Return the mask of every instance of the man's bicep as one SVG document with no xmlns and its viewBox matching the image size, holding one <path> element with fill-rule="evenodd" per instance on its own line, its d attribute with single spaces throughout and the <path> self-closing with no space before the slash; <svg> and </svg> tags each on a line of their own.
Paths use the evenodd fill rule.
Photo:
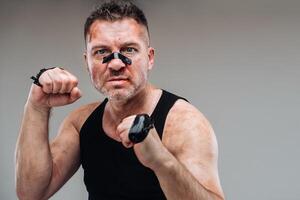
<svg viewBox="0 0 300 200">
<path fill-rule="evenodd" d="M 218 173 L 218 150 L 217 141 L 213 130 L 209 122 L 202 113 L 198 111 L 195 107 L 188 103 L 179 100 L 171 111 L 168 122 L 168 127 L 167 140 L 166 144 L 168 148 L 173 154 L 199 182 L 203 186 L 208 190 L 221 196 L 223 195 L 222 188 L 221 189 Z"/>
<path fill-rule="evenodd" d="M 80 165 L 80 153 L 79 134 L 77 130 L 71 120 L 67 118 L 62 124 L 59 130 L 58 134 L 51 143 L 50 146 L 53 161 L 51 181 L 49 185 L 47 193 L 47 197 L 51 196 L 58 190 L 63 186 L 63 184 L 67 182 L 71 177 L 78 169 Z"/>
</svg>

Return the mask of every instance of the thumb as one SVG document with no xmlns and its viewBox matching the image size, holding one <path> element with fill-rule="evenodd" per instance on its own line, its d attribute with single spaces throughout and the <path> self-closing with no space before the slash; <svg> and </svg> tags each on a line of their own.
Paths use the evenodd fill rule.
<svg viewBox="0 0 300 200">
<path fill-rule="evenodd" d="M 82 93 L 78 87 L 74 87 L 71 91 L 69 97 L 69 101 L 68 99 L 69 103 L 72 103 L 79 99 L 82 95 Z"/>
</svg>

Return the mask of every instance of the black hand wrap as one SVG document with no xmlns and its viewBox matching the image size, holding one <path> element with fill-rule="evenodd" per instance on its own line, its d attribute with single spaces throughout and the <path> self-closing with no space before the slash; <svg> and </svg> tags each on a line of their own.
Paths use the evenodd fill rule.
<svg viewBox="0 0 300 200">
<path fill-rule="evenodd" d="M 56 68 L 54 67 L 50 68 L 44 68 L 39 71 L 35 77 L 33 76 L 31 76 L 31 79 L 35 81 L 33 83 L 41 87 L 42 87 L 42 86 L 39 81 L 40 76 L 46 71 L 52 69 Z"/>
<path fill-rule="evenodd" d="M 102 63 L 106 63 L 112 60 L 113 59 L 120 59 L 124 64 L 131 65 L 132 61 L 131 63 L 131 59 L 128 58 L 120 53 L 116 52 L 114 52 L 109 55 L 103 58 L 103 59 Z"/>
<path fill-rule="evenodd" d="M 139 114 L 138 116 L 137 114 L 132 125 L 129 131 L 129 140 L 134 143 L 139 143 L 143 141 L 147 136 L 149 132 L 149 130 L 153 128 L 154 127 L 152 119 L 146 114 Z"/>
</svg>

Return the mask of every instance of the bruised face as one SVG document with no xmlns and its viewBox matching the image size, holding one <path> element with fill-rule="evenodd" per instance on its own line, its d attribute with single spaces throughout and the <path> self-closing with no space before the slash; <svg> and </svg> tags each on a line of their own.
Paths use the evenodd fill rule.
<svg viewBox="0 0 300 200">
<path fill-rule="evenodd" d="M 149 40 L 146 28 L 142 25 L 138 24 L 134 19 L 126 18 L 127 19 L 118 20 L 113 22 L 101 20 L 97 20 L 91 25 L 89 33 L 86 39 L 87 43 L 87 47 L 85 55 L 88 70 L 93 84 L 95 88 L 106 96 L 111 100 L 125 100 L 129 99 L 143 89 L 147 85 L 148 73 L 153 67 L 154 57 L 154 49 L 149 46 Z M 113 52 L 118 52 L 131 59 L 132 63 L 129 65 L 124 63 L 119 59 L 113 59 L 106 63 L 103 63 L 103 58 L 111 54 Z"/>
</svg>

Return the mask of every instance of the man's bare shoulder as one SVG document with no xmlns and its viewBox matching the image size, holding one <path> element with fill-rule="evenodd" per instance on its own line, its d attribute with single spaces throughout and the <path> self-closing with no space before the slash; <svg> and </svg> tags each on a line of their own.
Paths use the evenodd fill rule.
<svg viewBox="0 0 300 200">
<path fill-rule="evenodd" d="M 168 147 L 172 148 L 171 150 L 177 151 L 183 147 L 187 142 L 189 143 L 198 140 L 207 140 L 214 139 L 214 132 L 209 122 L 203 114 L 194 106 L 188 102 L 180 99 L 176 101 L 176 102 L 169 112 L 166 120 L 164 132 L 163 137 L 163 141 Z"/>
<path fill-rule="evenodd" d="M 67 117 L 67 119 L 71 122 L 78 132 L 79 132 L 82 126 L 86 120 L 90 115 L 101 103 L 102 102 L 96 101 L 98 102 L 93 102 L 82 106 L 76 109 L 70 113 Z"/>
<path fill-rule="evenodd" d="M 167 117 L 166 124 L 167 125 L 166 129 L 170 129 L 182 127 L 185 129 L 187 128 L 190 129 L 192 125 L 197 125 L 201 124 L 203 129 L 205 127 L 209 128 L 211 127 L 209 122 L 203 114 L 193 105 L 185 100 L 179 99 L 179 101 L 178 99 L 172 108 L 171 108 Z"/>
</svg>

